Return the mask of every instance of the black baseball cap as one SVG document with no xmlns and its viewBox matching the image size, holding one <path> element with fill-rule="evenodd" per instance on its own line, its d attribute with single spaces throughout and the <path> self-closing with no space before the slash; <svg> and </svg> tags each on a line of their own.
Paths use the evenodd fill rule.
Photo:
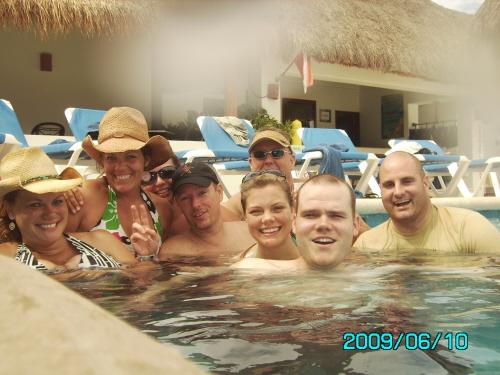
<svg viewBox="0 0 500 375">
<path fill-rule="evenodd" d="M 178 168 L 175 173 L 172 179 L 173 183 L 173 190 L 174 194 L 182 185 L 191 184 L 204 187 L 208 187 L 212 183 L 218 184 L 219 180 L 214 170 L 207 164 L 203 162 L 196 162 L 185 164 Z"/>
</svg>

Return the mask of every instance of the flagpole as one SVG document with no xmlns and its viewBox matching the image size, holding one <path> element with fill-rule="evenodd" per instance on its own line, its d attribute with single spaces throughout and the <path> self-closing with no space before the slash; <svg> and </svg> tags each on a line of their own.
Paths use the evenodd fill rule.
<svg viewBox="0 0 500 375">
<path fill-rule="evenodd" d="M 275 82 L 277 83 L 280 82 L 280 81 L 286 73 L 291 67 L 295 62 L 296 56 L 285 69 L 280 75 L 275 78 Z"/>
</svg>

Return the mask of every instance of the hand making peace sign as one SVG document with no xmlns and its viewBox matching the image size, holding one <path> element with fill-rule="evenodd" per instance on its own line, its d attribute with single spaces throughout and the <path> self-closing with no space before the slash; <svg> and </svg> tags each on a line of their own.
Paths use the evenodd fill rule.
<svg viewBox="0 0 500 375">
<path fill-rule="evenodd" d="M 140 204 L 139 211 L 136 206 L 132 204 L 131 208 L 133 224 L 132 225 L 132 229 L 133 233 L 130 237 L 131 242 L 137 255 L 140 256 L 156 255 L 157 252 L 161 244 L 161 238 L 154 228 L 149 223 L 148 217 L 150 217 L 145 206 Z"/>
</svg>

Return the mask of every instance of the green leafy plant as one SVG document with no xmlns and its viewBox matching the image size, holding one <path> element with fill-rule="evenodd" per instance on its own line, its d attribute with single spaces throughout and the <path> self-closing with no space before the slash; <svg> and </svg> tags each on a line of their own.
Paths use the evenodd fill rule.
<svg viewBox="0 0 500 375">
<path fill-rule="evenodd" d="M 254 115 L 256 116 L 250 119 L 250 120 L 254 128 L 257 130 L 265 126 L 269 126 L 270 125 L 274 127 L 279 128 L 285 131 L 291 135 L 292 126 L 291 125 L 291 121 L 288 120 L 284 123 L 279 122 L 277 119 L 269 115 L 266 109 L 261 109 Z"/>
</svg>

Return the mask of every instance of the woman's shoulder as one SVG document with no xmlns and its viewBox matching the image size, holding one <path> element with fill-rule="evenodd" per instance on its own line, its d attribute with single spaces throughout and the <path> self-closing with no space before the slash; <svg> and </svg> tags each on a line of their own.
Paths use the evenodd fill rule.
<svg viewBox="0 0 500 375">
<path fill-rule="evenodd" d="M 0 244 L 0 254 L 6 256 L 10 257 L 14 257 L 17 251 L 17 248 L 19 244 L 16 242 L 5 242 Z"/>
<path fill-rule="evenodd" d="M 102 194 L 107 192 L 107 190 L 108 186 L 105 178 L 103 177 L 99 177 L 101 178 L 85 180 L 83 184 L 83 189 L 86 194 Z"/>
</svg>

